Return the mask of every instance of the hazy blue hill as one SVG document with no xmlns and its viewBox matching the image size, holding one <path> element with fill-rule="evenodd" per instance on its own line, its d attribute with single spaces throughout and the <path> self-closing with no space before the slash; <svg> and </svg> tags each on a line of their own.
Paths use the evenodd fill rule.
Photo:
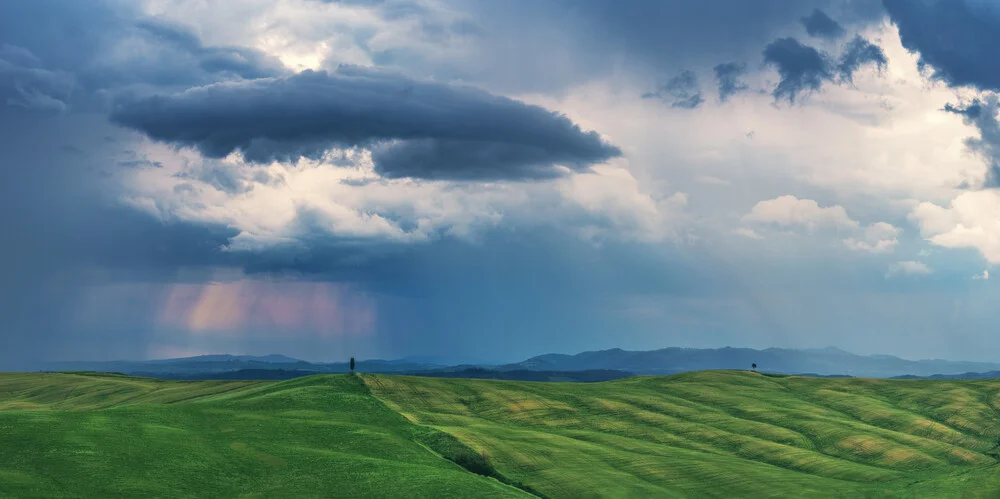
<svg viewBox="0 0 1000 499">
<path fill-rule="evenodd" d="M 907 375 L 894 377 L 894 379 L 949 379 L 953 380 L 968 379 L 993 379 L 1000 378 L 1000 370 L 996 371 L 980 372 L 969 372 L 958 374 L 936 374 L 928 376 L 921 376 Z"/>
<path fill-rule="evenodd" d="M 576 355 L 552 354 L 537 356 L 521 362 L 497 367 L 503 370 L 523 369 L 561 371 L 606 369 L 631 371 L 640 374 L 669 374 L 688 371 L 730 369 L 746 369 L 756 363 L 762 371 L 781 373 L 813 373 L 821 375 L 839 375 L 859 377 L 890 377 L 904 375 L 928 376 L 936 374 L 954 374 L 1000 370 L 1000 363 L 962 362 L 939 360 L 908 360 L 886 355 L 862 356 L 834 348 L 800 350 L 772 348 L 762 350 L 726 347 L 717 349 L 668 348 L 650 351 L 627 351 L 620 349 L 584 352 Z"/>
<path fill-rule="evenodd" d="M 107 371 L 111 372 L 161 374 L 202 373 L 231 371 L 243 369 L 296 369 L 311 370 L 317 372 L 327 372 L 318 366 L 304 361 L 297 360 L 289 362 L 271 362 L 249 359 L 241 359 L 237 357 L 228 355 L 213 355 L 186 358 L 145 361 L 74 362 L 64 362 L 50 363 L 44 366 L 44 370 L 61 371 L 74 370 Z"/>
<path fill-rule="evenodd" d="M 858 355 L 832 347 L 802 350 L 775 348 L 760 350 L 745 348 L 696 349 L 675 347 L 648 351 L 629 351 L 618 348 L 574 354 L 544 354 L 518 363 L 494 366 L 464 364 L 447 366 L 423 362 L 416 358 L 393 360 L 370 359 L 357 361 L 356 369 L 361 372 L 376 373 L 404 373 L 425 375 L 462 372 L 471 369 L 485 369 L 504 372 L 517 371 L 563 372 L 568 371 L 607 371 L 657 375 L 706 370 L 749 369 L 755 362 L 761 372 L 792 374 L 808 373 L 823 376 L 841 376 L 887 378 L 909 375 L 923 377 L 938 375 L 960 375 L 966 378 L 991 377 L 990 372 L 1000 371 L 1000 363 L 964 362 L 941 360 L 910 360 L 888 355 Z M 350 371 L 348 362 L 313 363 L 281 355 L 274 354 L 265 356 L 207 355 L 195 357 L 147 361 L 61 362 L 47 365 L 41 370 L 58 371 L 89 371 L 112 372 L 176 379 L 248 379 L 244 378 L 227 378 L 219 373 L 257 373 L 264 379 L 284 379 L 292 375 L 345 373 Z M 471 372 L 475 377 L 486 376 L 508 379 L 544 378 L 548 375 L 506 375 Z M 285 374 L 267 373 L 268 370 L 282 370 Z"/>
<path fill-rule="evenodd" d="M 429 377 L 526 381 L 573 382 L 597 382 L 614 380 L 632 376 L 629 372 L 609 370 L 567 371 L 549 371 L 519 370 L 503 371 L 474 367 L 468 367 L 459 369 L 447 369 L 424 371 L 401 372 L 397 374 Z M 276 369 L 241 369 L 235 371 L 191 373 L 157 373 L 136 372 L 131 374 L 135 376 L 177 380 L 285 380 L 314 375 L 316 371 Z M 90 371 L 77 371 L 71 373 L 80 375 L 97 374 Z"/>
<path fill-rule="evenodd" d="M 188 361 L 195 360 L 207 362 L 243 361 L 250 362 L 275 363 L 286 364 L 302 363 L 306 361 L 278 354 L 272 354 L 263 356 L 241 355 L 218 354 L 214 355 L 204 355 L 186 358 L 174 359 L 163 359 L 162 362 L 169 362 Z"/>
<path fill-rule="evenodd" d="M 422 371 L 401 374 L 431 377 L 504 380 L 521 381 L 577 382 L 594 382 L 609 381 L 633 376 L 633 373 L 617 370 L 550 371 L 530 370 L 511 370 L 505 371 L 472 367 L 463 369 L 452 370 Z"/>
<path fill-rule="evenodd" d="M 280 355 L 270 355 L 261 357 L 224 355 L 204 355 L 195 357 L 141 361 L 107 361 L 103 362 L 83 361 L 55 362 L 44 365 L 41 370 L 52 371 L 82 371 L 115 372 L 137 375 L 175 379 L 233 379 L 211 375 L 241 371 L 262 373 L 269 370 L 276 370 L 314 374 L 340 374 L 350 372 L 348 362 L 324 363 L 312 363 Z M 404 361 L 370 360 L 357 361 L 356 369 L 363 372 L 393 373 L 421 371 L 441 367 L 427 364 Z M 279 377 L 267 376 L 259 379 L 286 379 Z"/>
<path fill-rule="evenodd" d="M 186 373 L 157 373 L 137 372 L 131 374 L 134 376 L 178 380 L 287 380 L 307 376 L 316 375 L 317 371 L 278 369 L 242 369 L 233 371 Z"/>
</svg>

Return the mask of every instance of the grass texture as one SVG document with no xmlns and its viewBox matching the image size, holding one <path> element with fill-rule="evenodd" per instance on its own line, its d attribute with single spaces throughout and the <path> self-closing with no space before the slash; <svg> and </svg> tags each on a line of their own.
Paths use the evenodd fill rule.
<svg viewBox="0 0 1000 499">
<path fill-rule="evenodd" d="M 732 371 L 705 371 L 664 377 L 639 377 L 600 383 L 548 383 L 368 375 L 319 375 L 284 381 L 167 381 L 97 373 L 0 373 L 0 497 L 830 497 L 1000 497 L 1000 380 L 958 381 L 837 379 L 774 376 Z"/>
</svg>

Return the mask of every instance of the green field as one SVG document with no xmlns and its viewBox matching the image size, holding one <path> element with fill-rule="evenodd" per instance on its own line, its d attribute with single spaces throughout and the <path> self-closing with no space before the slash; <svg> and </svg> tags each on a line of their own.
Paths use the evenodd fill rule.
<svg viewBox="0 0 1000 499">
<path fill-rule="evenodd" d="M 0 497 L 17 497 L 599 497 L 1000 497 L 1000 381 L 871 380 L 765 376 L 757 373 L 709 371 L 664 377 L 640 377 L 601 383 L 540 383 L 369 375 L 322 375 L 277 382 L 169 381 L 95 374 L 0 374 Z"/>
</svg>

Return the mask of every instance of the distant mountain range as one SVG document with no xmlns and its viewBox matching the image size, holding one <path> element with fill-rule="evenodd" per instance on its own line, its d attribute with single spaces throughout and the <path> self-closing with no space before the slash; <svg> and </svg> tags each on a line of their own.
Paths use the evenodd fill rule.
<svg viewBox="0 0 1000 499">
<path fill-rule="evenodd" d="M 1000 371 L 991 371 L 987 372 L 969 372 L 958 374 L 936 374 L 928 376 L 903 375 L 893 377 L 893 379 L 930 379 L 953 380 L 991 379 L 996 378 L 1000 378 Z"/>
<path fill-rule="evenodd" d="M 971 362 L 938 360 L 909 360 L 887 355 L 859 355 L 831 347 L 820 349 L 789 349 L 771 348 L 762 350 L 726 347 L 717 349 L 670 348 L 648 351 L 630 351 L 615 349 L 585 352 L 573 355 L 559 354 L 540 355 L 517 363 L 501 365 L 462 365 L 452 366 L 423 362 L 418 358 L 395 360 L 364 360 L 357 362 L 356 370 L 364 372 L 500 379 L 592 381 L 622 377 L 633 374 L 660 375 L 708 369 L 749 369 L 754 363 L 760 371 L 774 373 L 885 378 L 898 377 L 930 377 L 968 379 L 980 377 L 1000 377 L 1000 363 Z M 315 363 L 280 355 L 254 356 L 205 355 L 193 357 L 145 361 L 69 362 L 50 363 L 41 370 L 54 371 L 97 371 L 176 379 L 278 379 L 323 373 L 344 373 L 350 370 L 347 362 Z"/>
<path fill-rule="evenodd" d="M 513 370 L 505 371 L 475 367 L 460 369 L 425 370 L 412 372 L 401 371 L 394 374 L 436 377 L 530 381 L 563 382 L 591 382 L 606 381 L 633 376 L 630 372 L 611 370 L 553 371 Z M 189 373 L 160 373 L 156 375 L 139 372 L 132 374 L 137 375 L 180 380 L 281 380 L 319 374 L 315 371 L 279 369 L 243 369 L 232 371 Z"/>
<path fill-rule="evenodd" d="M 223 354 L 143 361 L 73 361 L 48 363 L 42 370 L 55 371 L 90 371 L 113 372 L 154 377 L 184 378 L 189 376 L 202 377 L 211 374 L 240 371 L 283 370 L 288 371 L 302 371 L 310 374 L 327 373 L 345 373 L 350 370 L 348 362 L 324 363 L 314 363 L 281 355 L 253 356 L 241 356 Z M 445 367 L 403 360 L 388 361 L 384 360 L 363 360 L 357 362 L 356 369 L 363 372 L 395 373 L 407 371 L 421 371 Z"/>
<path fill-rule="evenodd" d="M 667 348 L 649 351 L 629 351 L 618 349 L 585 352 L 574 355 L 553 354 L 541 355 L 518 363 L 497 367 L 501 369 L 524 369 L 562 371 L 596 369 L 626 370 L 640 374 L 665 374 L 708 369 L 748 369 L 755 363 L 760 371 L 788 374 L 814 373 L 821 375 L 885 378 L 906 375 L 924 376 L 1000 370 L 1000 363 L 969 362 L 940 360 L 910 360 L 888 355 L 861 356 L 833 347 L 804 350 L 772 348 L 762 350 L 726 347 L 716 349 Z"/>
</svg>

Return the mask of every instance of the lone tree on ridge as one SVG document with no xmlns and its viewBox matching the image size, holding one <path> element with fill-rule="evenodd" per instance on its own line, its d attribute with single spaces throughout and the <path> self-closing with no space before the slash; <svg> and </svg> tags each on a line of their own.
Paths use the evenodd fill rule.
<svg viewBox="0 0 1000 499">
<path fill-rule="evenodd" d="M 752 370 L 755 371 L 757 367 L 757 365 L 756 363 L 752 363 Z M 352 360 L 352 367 L 353 365 L 353 358 Z M 353 370 L 353 367 L 352 368 Z"/>
<path fill-rule="evenodd" d="M 355 358 L 351 356 L 349 364 L 351 372 L 353 373 L 355 369 Z"/>
</svg>

